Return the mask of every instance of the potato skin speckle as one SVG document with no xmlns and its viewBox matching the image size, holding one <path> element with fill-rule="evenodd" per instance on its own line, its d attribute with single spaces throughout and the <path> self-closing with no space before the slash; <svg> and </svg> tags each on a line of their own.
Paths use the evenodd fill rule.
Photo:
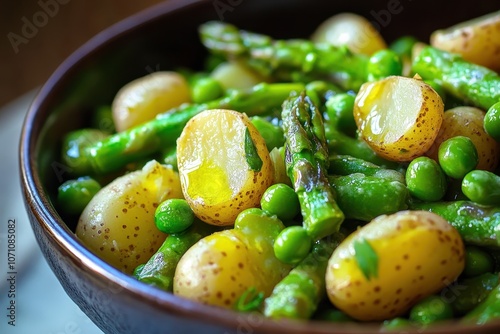
<svg viewBox="0 0 500 334">
<path fill-rule="evenodd" d="M 333 253 L 329 261 L 326 276 L 327 293 L 330 300 L 334 305 L 355 319 L 362 321 L 380 321 L 402 315 L 420 300 L 451 284 L 462 273 L 465 263 L 464 256 L 465 252 L 463 242 L 458 232 L 445 220 L 436 214 L 425 211 L 401 211 L 395 214 L 379 216 L 346 238 Z M 378 258 L 378 276 L 368 279 L 364 276 L 356 261 L 353 243 L 364 239 L 370 243 Z"/>
<path fill-rule="evenodd" d="M 132 273 L 136 266 L 146 262 L 160 246 L 167 235 L 157 229 L 154 222 L 154 215 L 156 204 L 168 198 L 182 198 L 179 179 L 176 173 L 172 169 L 162 165 L 155 161 L 151 161 L 141 170 L 135 171 L 120 177 L 101 189 L 90 202 L 81 215 L 76 230 L 76 236 L 97 255 L 110 264 L 127 273 Z"/>
</svg>

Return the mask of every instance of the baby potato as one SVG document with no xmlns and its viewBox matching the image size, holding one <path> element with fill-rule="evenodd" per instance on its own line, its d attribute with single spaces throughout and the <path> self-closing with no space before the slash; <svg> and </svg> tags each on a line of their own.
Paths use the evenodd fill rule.
<svg viewBox="0 0 500 334">
<path fill-rule="evenodd" d="M 399 76 L 391 76 L 374 82 L 368 82 L 362 85 L 355 99 L 353 113 L 360 135 L 376 153 L 387 159 L 395 161 L 410 161 L 414 158 L 424 154 L 432 145 L 438 133 L 442 122 L 444 106 L 441 97 L 431 86 L 416 78 L 410 78 Z"/>
<path fill-rule="evenodd" d="M 489 68 L 500 72 L 500 10 L 453 26 L 448 28 L 435 31 L 431 34 L 430 42 L 433 47 L 446 51 L 459 54 L 466 60 Z"/>
<path fill-rule="evenodd" d="M 214 225 L 225 226 L 232 225 L 237 215 L 244 209 L 259 206 L 261 198 L 264 192 L 273 182 L 274 170 L 265 141 L 246 115 L 232 110 L 215 109 L 205 111 L 192 118 L 186 125 L 177 141 L 177 162 L 183 194 L 198 218 L 207 223 Z"/>
<path fill-rule="evenodd" d="M 157 114 L 161 113 L 190 101 L 190 89 L 188 84 L 183 76 L 175 72 L 160 71 L 152 73 L 146 76 L 137 79 L 130 82 L 120 89 L 116 95 L 112 103 L 112 114 L 114 123 L 117 131 L 120 132 L 155 118 Z"/>
<path fill-rule="evenodd" d="M 262 292 L 265 287 L 265 282 L 259 279 L 259 269 L 249 248 L 239 234 L 233 230 L 223 230 L 202 239 L 190 248 L 182 257 L 177 266 L 174 278 L 174 294 L 206 304 L 228 308 L 232 308 L 239 297 L 251 286 Z"/>
<path fill-rule="evenodd" d="M 101 189 L 92 199 L 81 214 L 76 230 L 77 237 L 97 255 L 108 263 L 125 272 L 130 274 L 138 265 L 147 261 L 161 245 L 167 235 L 159 231 L 155 226 L 154 217 L 155 210 L 159 203 L 169 198 L 182 198 L 182 194 L 179 177 L 175 171 L 155 161 L 150 161 L 142 169 L 127 174 L 116 179 Z"/>
<path fill-rule="evenodd" d="M 476 148 L 479 159 L 476 169 L 494 171 L 498 165 L 500 156 L 500 144 L 487 134 L 483 127 L 485 114 L 483 110 L 474 107 L 464 106 L 449 109 L 444 113 L 443 122 L 434 143 L 426 154 L 438 162 L 438 150 L 441 143 L 450 138 L 457 136 L 465 136 L 470 138 Z"/>
<path fill-rule="evenodd" d="M 331 17 L 319 25 L 311 37 L 314 42 L 321 43 L 329 43 L 336 46 L 346 46 L 354 53 L 358 53 L 371 55 L 377 51 L 388 48 L 383 38 L 375 28 L 365 17 L 352 13 L 341 13 Z"/>
<path fill-rule="evenodd" d="M 210 76 L 221 84 L 224 89 L 246 89 L 265 81 L 264 78 L 240 61 L 230 61 L 219 64 L 212 72 Z"/>
<path fill-rule="evenodd" d="M 401 316 L 420 300 L 439 291 L 454 281 L 464 269 L 465 261 L 465 253 L 463 241 L 457 231 L 445 220 L 436 214 L 425 211 L 401 211 L 391 215 L 381 215 L 346 238 L 333 253 L 329 260 L 326 275 L 327 294 L 333 304 L 352 318 L 362 321 L 378 321 Z"/>
</svg>

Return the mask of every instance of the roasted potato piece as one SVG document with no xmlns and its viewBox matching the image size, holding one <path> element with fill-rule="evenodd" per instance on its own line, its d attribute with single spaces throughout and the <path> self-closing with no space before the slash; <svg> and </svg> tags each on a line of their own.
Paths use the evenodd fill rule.
<svg viewBox="0 0 500 334">
<path fill-rule="evenodd" d="M 342 13 L 331 17 L 318 26 L 311 38 L 315 42 L 324 42 L 339 46 L 347 46 L 352 52 L 371 55 L 377 51 L 387 48 L 387 45 L 383 38 L 375 28 L 365 17 L 352 13 Z"/>
<path fill-rule="evenodd" d="M 453 26 L 446 29 L 438 30 L 432 33 L 430 41 L 432 46 L 445 51 L 459 54 L 466 60 L 495 70 L 500 72 L 500 10 Z"/>
<path fill-rule="evenodd" d="M 471 139 L 475 146 L 479 157 L 479 161 L 476 167 L 478 169 L 492 171 L 498 166 L 500 155 L 500 144 L 487 134 L 483 127 L 484 122 L 485 112 L 478 108 L 466 106 L 451 108 L 444 113 L 443 122 L 434 143 L 426 154 L 426 155 L 438 161 L 438 150 L 441 143 L 450 138 L 458 136 L 465 136 Z"/>
<path fill-rule="evenodd" d="M 354 319 L 368 321 L 392 319 L 405 313 L 412 306 L 427 296 L 437 292 L 454 281 L 463 270 L 465 265 L 464 244 L 458 232 L 445 220 L 436 214 L 425 211 L 401 211 L 394 214 L 379 216 L 346 238 L 335 250 L 329 260 L 326 275 L 327 294 L 332 303 Z"/>
<path fill-rule="evenodd" d="M 376 153 L 387 159 L 395 161 L 409 161 L 425 153 L 432 145 L 438 133 L 442 122 L 444 105 L 440 96 L 431 86 L 416 78 L 408 78 L 400 76 L 391 76 L 381 80 L 363 84 L 355 99 L 354 110 L 354 116 L 360 135 Z"/>
<path fill-rule="evenodd" d="M 117 178 L 99 191 L 92 199 L 81 214 L 76 230 L 77 237 L 97 255 L 113 266 L 127 273 L 131 273 L 139 264 L 144 263 L 153 255 L 163 242 L 167 235 L 159 231 L 155 226 L 154 217 L 155 210 L 159 203 L 169 198 L 182 198 L 179 177 L 175 171 L 155 161 L 150 161 L 141 169 Z"/>
<path fill-rule="evenodd" d="M 263 193 L 272 184 L 274 177 L 274 170 L 265 141 L 246 115 L 232 110 L 215 109 L 205 111 L 192 118 L 185 127 L 177 142 L 177 159 L 182 188 L 184 195 L 197 217 L 210 224 L 227 226 L 233 224 L 236 217 L 242 210 L 252 207 L 258 207 Z"/>
<path fill-rule="evenodd" d="M 154 118 L 158 114 L 190 101 L 190 89 L 188 84 L 183 76 L 175 72 L 155 72 L 130 82 L 119 90 L 112 103 L 112 110 L 113 120 L 117 131 L 119 132 L 143 123 Z"/>
</svg>

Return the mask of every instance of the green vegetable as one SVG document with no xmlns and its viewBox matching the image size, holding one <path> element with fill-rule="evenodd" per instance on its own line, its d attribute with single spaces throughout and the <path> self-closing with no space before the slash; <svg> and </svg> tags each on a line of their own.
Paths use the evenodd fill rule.
<svg viewBox="0 0 500 334">
<path fill-rule="evenodd" d="M 411 195 L 421 200 L 428 201 L 437 201 L 443 198 L 446 192 L 447 186 L 447 181 L 446 176 L 437 162 L 430 158 L 423 156 L 413 159 L 408 166 L 406 173 L 406 184 Z"/>
<path fill-rule="evenodd" d="M 165 165 L 173 166 L 171 167 L 176 171 L 178 171 L 177 160 L 177 150 L 176 146 L 172 146 L 172 147 L 165 149 L 163 153 L 163 158 L 161 159 Z"/>
<path fill-rule="evenodd" d="M 313 246 L 312 250 L 307 257 L 294 268 L 290 272 L 286 277 L 275 286 L 270 296 L 265 299 L 264 310 L 263 312 L 265 316 L 275 318 L 309 319 L 317 309 L 318 305 L 325 295 L 325 274 L 328 260 L 333 250 L 340 242 L 344 236 L 340 233 L 331 237 L 317 241 Z"/>
<path fill-rule="evenodd" d="M 366 142 L 360 139 L 350 137 L 337 128 L 335 125 L 328 121 L 325 121 L 325 135 L 327 139 L 328 147 L 329 151 L 333 154 L 343 155 L 347 155 L 367 161 L 382 167 L 395 169 L 399 167 L 399 164 L 393 161 L 386 160 L 375 153 Z"/>
<path fill-rule="evenodd" d="M 101 185 L 95 180 L 89 177 L 80 177 L 76 179 L 66 181 L 58 187 L 58 195 L 57 199 L 59 208 L 66 213 L 70 215 L 80 215 L 87 205 L 97 192 L 101 189 Z"/>
<path fill-rule="evenodd" d="M 327 43 L 315 44 L 310 41 L 297 39 L 289 40 L 274 40 L 268 36 L 240 30 L 234 26 L 223 22 L 213 21 L 202 24 L 199 29 L 202 42 L 211 53 L 223 55 L 227 58 L 238 58 L 246 60 L 248 65 L 265 76 L 271 76 L 281 81 L 289 81 L 293 78 L 293 74 L 299 72 L 315 75 L 319 77 L 327 75 L 331 76 L 336 83 L 346 90 L 357 90 L 367 79 L 366 69 L 368 58 L 364 55 L 351 53 L 346 47 L 337 47 Z"/>
<path fill-rule="evenodd" d="M 284 136 L 283 129 L 278 125 L 262 117 L 258 116 L 251 117 L 251 123 L 256 127 L 258 131 L 265 140 L 268 151 L 270 151 L 274 148 L 278 148 L 283 146 L 285 141 Z"/>
<path fill-rule="evenodd" d="M 473 170 L 465 175 L 462 181 L 462 191 L 470 200 L 479 204 L 488 205 L 500 205 L 500 176 L 485 170 Z"/>
<path fill-rule="evenodd" d="M 108 134 L 100 130 L 89 128 L 85 128 L 70 132 L 64 136 L 62 146 L 62 160 L 65 165 L 70 168 L 70 174 L 80 176 L 93 174 L 93 170 L 88 168 L 88 162 L 86 154 L 86 149 L 104 140 L 108 137 Z"/>
<path fill-rule="evenodd" d="M 500 101 L 491 106 L 487 111 L 485 115 L 484 122 L 484 128 L 487 133 L 493 138 L 500 143 Z"/>
<path fill-rule="evenodd" d="M 382 324 L 382 330 L 391 332 L 394 331 L 402 332 L 409 329 L 409 327 L 413 325 L 410 321 L 409 319 L 401 317 L 397 317 L 389 320 L 385 320 Z"/>
<path fill-rule="evenodd" d="M 453 310 L 449 302 L 445 301 L 443 297 L 436 295 L 432 295 L 425 298 L 412 307 L 409 314 L 409 320 L 415 323 L 423 325 L 429 325 L 437 322 L 442 320 L 451 319 L 453 316 Z"/>
<path fill-rule="evenodd" d="M 454 287 L 451 291 L 444 294 L 444 297 L 450 301 L 450 304 L 454 312 L 458 316 L 462 316 L 471 311 L 487 298 L 490 293 L 499 283 L 499 278 L 498 274 L 488 272 L 475 277 L 459 279 Z"/>
<path fill-rule="evenodd" d="M 424 210 L 436 213 L 448 221 L 454 227 L 455 227 L 463 239 L 465 243 L 473 245 L 484 246 L 498 248 L 500 247 L 500 207 L 485 206 L 469 201 L 457 200 L 459 201 L 422 202 L 415 202 L 410 204 L 410 208 L 414 210 Z"/>
<path fill-rule="evenodd" d="M 155 222 L 156 226 L 161 232 L 169 234 L 178 233 L 182 232 L 189 228 L 194 223 L 195 216 L 189 205 L 185 199 L 168 199 L 160 203 L 155 212 Z"/>
<path fill-rule="evenodd" d="M 382 214 L 391 214 L 401 210 L 407 209 L 410 196 L 407 188 L 404 183 L 394 180 L 390 177 L 369 176 L 359 173 L 355 173 L 343 176 L 330 176 L 329 181 L 337 196 L 337 203 L 347 219 L 355 219 L 367 222 Z"/>
<path fill-rule="evenodd" d="M 191 85 L 191 96 L 193 103 L 199 104 L 204 103 L 220 98 L 224 94 L 224 90 L 219 82 L 213 78 L 208 76 L 197 79 Z"/>
<path fill-rule="evenodd" d="M 285 221 L 292 219 L 300 213 L 300 203 L 297 195 L 293 189 L 286 184 L 278 183 L 270 186 L 264 193 L 260 202 L 262 210 L 271 215 L 276 215 L 280 220 Z"/>
<path fill-rule="evenodd" d="M 248 90 L 232 90 L 226 93 L 222 98 L 201 104 L 182 105 L 159 115 L 154 119 L 141 125 L 113 135 L 103 140 L 91 142 L 80 156 L 79 174 L 92 173 L 102 174 L 116 170 L 127 164 L 156 152 L 163 148 L 174 145 L 187 121 L 195 115 L 207 109 L 232 109 L 252 115 L 261 114 L 280 106 L 283 101 L 294 91 L 300 91 L 304 89 L 304 85 L 297 83 L 281 83 L 271 84 L 261 83 Z"/>
<path fill-rule="evenodd" d="M 367 176 L 372 176 L 405 183 L 405 175 L 397 170 L 384 168 L 365 160 L 348 155 L 334 154 L 329 155 L 329 162 L 328 173 L 331 175 L 348 175 L 356 173 L 361 173 Z"/>
<path fill-rule="evenodd" d="M 245 154 L 246 160 L 251 170 L 258 172 L 260 171 L 263 165 L 263 162 L 258 153 L 257 149 L 248 129 L 249 128 L 246 128 L 245 135 L 245 140 L 244 144 L 245 150 Z"/>
<path fill-rule="evenodd" d="M 236 302 L 235 309 L 240 312 L 246 312 L 257 311 L 260 307 L 264 300 L 264 293 L 260 291 L 260 292 L 255 289 L 255 287 L 251 287 L 245 291 Z"/>
<path fill-rule="evenodd" d="M 173 280 L 177 264 L 185 252 L 199 240 L 215 231 L 215 227 L 196 219 L 194 223 L 188 229 L 183 232 L 169 235 L 157 251 L 145 264 L 138 267 L 134 272 L 134 276 L 139 280 L 145 283 L 153 285 L 168 291 L 173 291 Z"/>
<path fill-rule="evenodd" d="M 329 308 L 326 309 L 323 309 L 317 313 L 314 317 L 314 319 L 318 320 L 334 322 L 349 322 L 354 320 L 345 313 L 337 309 Z"/>
<path fill-rule="evenodd" d="M 403 67 L 401 59 L 399 55 L 395 52 L 389 49 L 383 49 L 378 51 L 371 55 L 368 62 L 367 67 L 368 76 L 367 77 L 368 81 L 376 81 L 387 77 L 393 75 L 402 75 Z"/>
<path fill-rule="evenodd" d="M 449 93 L 464 101 L 466 103 L 470 103 L 482 109 L 487 110 L 500 100 L 500 76 L 494 71 L 484 67 L 468 62 L 461 58 L 458 54 L 454 54 L 434 48 L 430 46 L 425 46 L 415 58 L 412 65 L 413 71 L 417 73 L 425 80 L 435 80 L 441 83 L 444 89 Z"/>
<path fill-rule="evenodd" d="M 464 316 L 461 321 L 465 323 L 471 323 L 479 325 L 482 325 L 494 320 L 498 320 L 500 317 L 500 285 L 497 285 L 489 294 L 487 298 L 471 311 Z"/>
<path fill-rule="evenodd" d="M 412 55 L 413 46 L 419 41 L 414 37 L 412 36 L 403 36 L 398 38 L 389 45 L 389 49 L 393 51 L 397 54 L 402 57 L 406 57 L 410 58 Z"/>
<path fill-rule="evenodd" d="M 341 93 L 332 96 L 325 102 L 326 112 L 330 121 L 339 129 L 346 134 L 351 137 L 355 137 L 357 126 L 354 119 L 353 112 L 354 103 L 355 97 L 351 94 L 345 93 Z"/>
<path fill-rule="evenodd" d="M 357 240 L 353 243 L 354 251 L 355 251 L 354 256 L 358 266 L 367 280 L 378 277 L 378 255 L 366 239 Z"/>
<path fill-rule="evenodd" d="M 495 266 L 495 262 L 492 256 L 485 250 L 476 246 L 467 245 L 465 251 L 465 267 L 463 272 L 463 276 L 468 277 L 472 277 L 481 275 L 488 272 L 493 272 Z"/>
<path fill-rule="evenodd" d="M 328 153 L 325 137 L 322 117 L 317 108 L 303 92 L 297 97 L 291 97 L 284 102 L 282 113 L 283 127 L 286 140 L 286 149 L 285 158 L 287 173 L 291 180 L 298 195 L 303 219 L 303 224 L 311 237 L 316 240 L 338 231 L 344 219 L 344 215 L 335 201 L 335 197 L 327 179 Z"/>
<path fill-rule="evenodd" d="M 309 253 L 311 249 L 313 241 L 305 229 L 301 226 L 290 226 L 283 229 L 276 238 L 274 244 L 274 255 L 281 261 L 288 264 L 295 265 L 304 259 Z"/>
<path fill-rule="evenodd" d="M 438 150 L 438 158 L 439 164 L 446 175 L 456 179 L 462 179 L 465 175 L 476 167 L 479 161 L 477 150 L 474 144 L 470 138 L 465 136 L 457 136 L 448 139 L 441 143 Z"/>
<path fill-rule="evenodd" d="M 97 108 L 92 116 L 91 127 L 97 129 L 106 133 L 112 133 L 116 132 L 116 131 L 112 114 L 112 109 L 110 105 L 104 105 Z"/>
</svg>

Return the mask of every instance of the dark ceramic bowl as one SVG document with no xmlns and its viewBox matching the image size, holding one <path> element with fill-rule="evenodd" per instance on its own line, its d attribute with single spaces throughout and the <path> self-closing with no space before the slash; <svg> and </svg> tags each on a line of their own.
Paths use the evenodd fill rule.
<svg viewBox="0 0 500 334">
<path fill-rule="evenodd" d="M 351 11 L 364 15 L 379 26 L 382 33 L 388 41 L 404 34 L 416 35 L 426 41 L 431 31 L 498 9 L 498 1 L 437 1 L 385 0 L 377 1 L 343 0 L 330 1 L 294 0 L 196 0 L 180 1 L 172 0 L 153 7 L 109 28 L 85 44 L 62 64 L 43 87 L 33 103 L 25 121 L 21 141 L 21 179 L 27 211 L 40 247 L 47 261 L 67 293 L 81 309 L 106 333 L 178 333 L 374 333 L 379 332 L 379 326 L 366 324 L 335 324 L 323 322 L 275 322 L 252 315 L 246 315 L 202 305 L 178 297 L 142 283 L 110 266 L 90 252 L 73 234 L 74 226 L 65 222 L 54 206 L 54 197 L 67 169 L 60 161 L 59 154 L 61 138 L 64 134 L 87 124 L 89 112 L 93 107 L 110 102 L 119 88 L 133 79 L 153 71 L 171 69 L 178 66 L 199 66 L 205 52 L 198 39 L 197 26 L 208 20 L 225 20 L 246 29 L 267 33 L 279 38 L 307 37 L 321 21 L 338 12 Z M 449 323 L 431 328 L 430 333 L 500 333 L 500 321 L 480 327 L 467 327 Z"/>
</svg>

